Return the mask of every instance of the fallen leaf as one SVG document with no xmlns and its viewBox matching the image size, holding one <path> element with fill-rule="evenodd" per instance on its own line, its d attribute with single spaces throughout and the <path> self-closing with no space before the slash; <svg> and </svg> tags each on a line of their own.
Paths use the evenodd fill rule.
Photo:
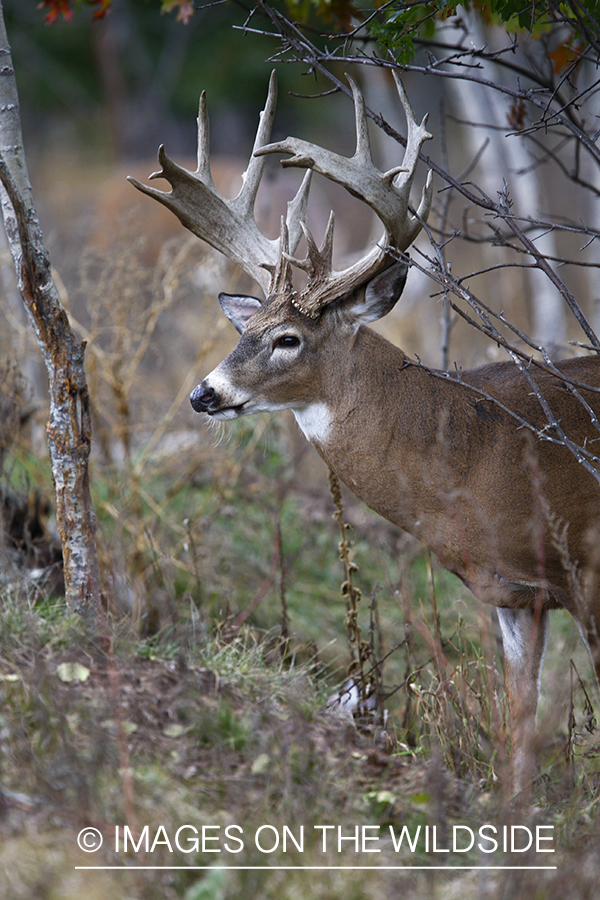
<svg viewBox="0 0 600 900">
<path fill-rule="evenodd" d="M 75 682 L 73 681 L 85 682 L 88 678 L 90 674 L 90 670 L 80 663 L 66 662 L 58 665 L 56 671 L 57 676 L 64 682 Z"/>
<path fill-rule="evenodd" d="M 254 761 L 252 765 L 251 770 L 252 774 L 263 774 L 267 772 L 271 766 L 271 760 L 269 756 L 265 753 L 261 753 Z"/>
<path fill-rule="evenodd" d="M 126 735 L 126 736 L 136 731 L 138 726 L 129 720 L 124 720 L 119 723 L 113 719 L 108 719 L 101 722 L 101 727 L 106 729 L 110 732 L 114 734 L 118 733 L 119 727 L 120 727 L 122 734 Z"/>
<path fill-rule="evenodd" d="M 180 724 L 173 724 L 164 728 L 163 731 L 164 735 L 168 737 L 179 737 L 183 735 L 187 730 L 187 728 Z"/>
</svg>

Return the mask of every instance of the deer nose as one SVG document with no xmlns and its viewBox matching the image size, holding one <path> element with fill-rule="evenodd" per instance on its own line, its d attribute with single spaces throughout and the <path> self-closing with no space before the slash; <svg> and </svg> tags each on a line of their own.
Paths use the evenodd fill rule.
<svg viewBox="0 0 600 900">
<path fill-rule="evenodd" d="M 212 407 L 218 405 L 218 397 L 216 391 L 211 387 L 207 385 L 203 382 L 194 389 L 190 396 L 190 401 L 193 408 L 198 413 L 207 411 Z"/>
</svg>

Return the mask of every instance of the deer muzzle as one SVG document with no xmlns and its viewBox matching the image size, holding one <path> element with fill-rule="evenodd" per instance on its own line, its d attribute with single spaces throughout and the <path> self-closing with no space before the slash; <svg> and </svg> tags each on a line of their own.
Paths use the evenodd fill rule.
<svg viewBox="0 0 600 900">
<path fill-rule="evenodd" d="M 201 384 L 195 387 L 190 396 L 191 405 L 195 412 L 202 413 L 209 413 L 219 408 L 221 402 L 218 393 L 204 381 Z"/>
<path fill-rule="evenodd" d="M 246 414 L 249 398 L 242 395 L 231 394 L 226 388 L 222 393 L 208 383 L 208 379 L 206 379 L 193 390 L 190 396 L 191 405 L 196 412 L 206 414 L 217 419 L 230 420 Z"/>
</svg>

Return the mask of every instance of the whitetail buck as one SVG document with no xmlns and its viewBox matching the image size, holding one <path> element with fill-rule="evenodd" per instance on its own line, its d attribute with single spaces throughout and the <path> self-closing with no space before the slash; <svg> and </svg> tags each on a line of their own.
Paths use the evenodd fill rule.
<svg viewBox="0 0 600 900">
<path fill-rule="evenodd" d="M 478 598 L 497 607 L 503 636 L 511 734 L 511 782 L 516 792 L 528 788 L 535 768 L 535 720 L 550 608 L 566 607 L 574 616 L 600 676 L 600 600 L 595 588 L 600 520 L 600 489 L 597 481 L 547 429 L 548 422 L 527 378 L 514 363 L 496 363 L 450 377 L 427 370 L 365 325 L 389 313 L 403 290 L 408 265 L 398 259 L 416 237 L 432 203 L 432 180 L 429 174 L 416 216 L 409 211 L 409 196 L 422 143 L 430 137 L 423 122 L 418 124 L 400 81 L 395 79 L 409 128 L 403 165 L 383 174 L 372 163 L 363 97 L 353 83 L 358 148 L 350 159 L 294 138 L 268 145 L 276 98 L 273 76 L 242 189 L 236 199 L 224 199 L 215 189 L 209 169 L 207 113 L 203 94 L 198 121 L 198 170 L 193 174 L 176 165 L 160 147 L 161 176 L 173 187 L 166 193 L 133 181 L 134 185 L 172 210 L 186 227 L 228 256 L 260 284 L 267 299 L 220 294 L 221 307 L 242 336 L 235 350 L 192 392 L 193 409 L 225 421 L 260 411 L 291 409 L 303 433 L 342 481 L 372 509 L 421 540 Z M 321 246 L 317 247 L 304 222 L 311 170 L 337 182 L 373 208 L 385 226 L 384 238 L 359 261 L 340 272 L 332 268 L 333 215 Z M 592 410 L 600 411 L 600 364 L 596 356 L 559 362 L 562 379 L 532 366 L 532 372 L 557 420 L 576 443 L 588 451 L 600 437 Z M 256 226 L 253 208 L 267 153 L 290 153 L 282 165 L 309 169 L 281 224 L 280 238 L 269 241 Z M 303 269 L 309 279 L 303 290 L 294 290 L 292 267 Z M 306 259 L 293 258 L 302 235 L 308 244 Z"/>
</svg>

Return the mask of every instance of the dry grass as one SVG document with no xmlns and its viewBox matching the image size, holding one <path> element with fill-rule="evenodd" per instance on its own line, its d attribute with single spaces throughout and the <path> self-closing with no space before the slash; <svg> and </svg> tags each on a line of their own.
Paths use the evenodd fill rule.
<svg viewBox="0 0 600 900">
<path fill-rule="evenodd" d="M 126 260 L 117 245 L 84 257 L 71 290 L 65 276 L 64 298 L 88 339 L 88 367 L 95 412 L 96 448 L 92 471 L 106 603 L 111 615 L 105 632 L 97 634 L 65 615 L 61 597 L 35 587 L 27 570 L 3 578 L 0 614 L 0 741 L 2 748 L 0 811 L 0 892 L 7 898 L 131 897 L 144 898 L 374 898 L 385 894 L 421 897 L 593 897 L 599 880 L 599 768 L 592 706 L 598 702 L 587 662 L 575 656 L 581 682 L 568 667 L 575 650 L 573 632 L 557 614 L 545 679 L 550 688 L 540 731 L 541 777 L 535 787 L 536 808 L 521 812 L 506 805 L 503 790 L 507 745 L 501 663 L 491 618 L 404 535 L 344 497 L 354 583 L 363 595 L 358 614 L 380 698 L 377 714 L 358 722 L 326 712 L 327 700 L 344 679 L 350 657 L 340 585 L 346 574 L 338 556 L 338 531 L 324 476 L 283 418 L 241 422 L 221 436 L 201 429 L 187 410 L 187 392 L 197 374 L 224 352 L 212 298 L 203 302 L 212 260 L 194 245 L 168 245 L 150 270 L 142 243 L 128 244 Z M 425 828 L 436 829 L 437 848 L 449 846 L 456 825 L 476 830 L 485 825 L 553 826 L 555 854 L 435 853 L 424 849 Z M 47 465 L 35 442 L 35 423 L 2 431 L 3 480 L 13 490 L 51 492 Z M 143 835 L 173 837 L 181 825 L 214 826 L 213 835 L 236 823 L 243 829 L 244 847 L 240 853 L 185 852 L 160 841 L 146 852 Z M 357 825 L 386 838 L 377 854 L 355 853 L 350 841 L 322 852 L 318 825 L 340 826 L 348 837 Z M 251 838 L 262 824 L 307 837 L 303 851 L 263 853 Z M 116 824 L 142 841 L 123 871 L 84 872 L 74 866 L 125 861 L 113 848 Z M 102 832 L 106 844 L 97 855 L 77 849 L 76 835 L 90 825 Z M 389 828 L 422 833 L 416 852 L 394 852 Z M 483 865 L 480 871 L 391 870 L 386 866 Z M 11 410 L 24 407 L 20 377 L 4 393 Z M 172 871 L 133 869 L 131 864 L 183 866 Z M 277 869 L 283 865 L 329 866 L 328 871 Z M 262 868 L 194 870 L 221 864 Z M 371 865 L 370 871 L 330 868 L 339 865 Z M 85 680 L 63 681 L 67 672 L 87 673 Z M 557 865 L 555 870 L 524 869 L 524 865 Z"/>
</svg>

